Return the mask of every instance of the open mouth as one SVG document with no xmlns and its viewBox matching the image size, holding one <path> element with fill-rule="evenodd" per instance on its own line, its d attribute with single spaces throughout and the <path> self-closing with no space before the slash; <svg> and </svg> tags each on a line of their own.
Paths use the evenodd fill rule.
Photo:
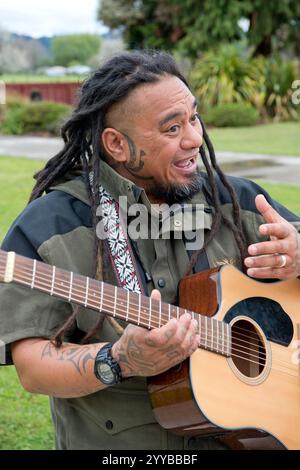
<svg viewBox="0 0 300 470">
<path fill-rule="evenodd" d="M 185 172 L 195 171 L 195 170 L 197 166 L 197 157 L 193 156 L 195 157 L 192 157 L 174 162 L 173 165 L 178 169 Z"/>
</svg>

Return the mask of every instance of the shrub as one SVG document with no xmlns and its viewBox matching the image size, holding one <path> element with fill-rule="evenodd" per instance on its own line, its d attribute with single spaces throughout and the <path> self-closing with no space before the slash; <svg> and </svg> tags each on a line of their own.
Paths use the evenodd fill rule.
<svg viewBox="0 0 300 470">
<path fill-rule="evenodd" d="M 244 101 L 250 101 L 253 94 L 257 88 L 257 84 L 261 78 L 259 70 L 248 59 L 244 58 L 238 50 L 233 46 L 227 45 L 223 45 L 216 51 L 212 50 L 204 54 L 202 58 L 197 60 L 190 75 L 191 83 L 199 100 L 201 107 L 210 106 L 210 107 L 225 103 L 230 103 Z"/>
<path fill-rule="evenodd" d="M 203 119 L 206 124 L 213 125 L 219 127 L 234 127 L 249 126 L 254 125 L 258 122 L 259 116 L 259 112 L 249 104 L 240 102 L 242 103 L 236 103 L 222 104 L 208 110 L 203 114 Z"/>
<path fill-rule="evenodd" d="M 292 84 L 297 77 L 296 66 L 292 61 L 284 60 L 279 57 L 274 57 L 267 60 L 260 58 L 263 67 L 263 71 L 265 78 L 264 89 L 265 87 L 265 107 L 268 114 L 273 120 L 277 121 L 298 120 L 298 115 L 296 105 L 293 104 L 292 95 L 294 91 L 292 88 Z"/>
<path fill-rule="evenodd" d="M 59 128 L 64 118 L 70 111 L 71 107 L 65 104 L 49 102 L 28 102 L 9 105 L 7 107 L 5 117 L 0 129 L 3 133 L 10 134 L 24 134 L 29 133 L 44 132 L 52 134 L 58 134 Z"/>
</svg>

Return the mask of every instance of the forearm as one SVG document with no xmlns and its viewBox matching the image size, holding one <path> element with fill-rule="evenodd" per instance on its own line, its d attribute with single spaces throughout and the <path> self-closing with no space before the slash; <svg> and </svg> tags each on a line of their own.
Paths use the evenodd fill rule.
<svg viewBox="0 0 300 470">
<path fill-rule="evenodd" d="M 32 393 L 39 393 L 62 398 L 67 398 L 84 396 L 106 388 L 94 375 L 94 363 L 96 355 L 101 347 L 102 343 L 98 343 L 86 345 L 81 345 L 66 343 L 58 350 L 49 340 L 35 339 L 31 339 L 19 341 L 13 345 L 12 352 L 15 365 L 21 382 L 25 389 Z"/>
</svg>

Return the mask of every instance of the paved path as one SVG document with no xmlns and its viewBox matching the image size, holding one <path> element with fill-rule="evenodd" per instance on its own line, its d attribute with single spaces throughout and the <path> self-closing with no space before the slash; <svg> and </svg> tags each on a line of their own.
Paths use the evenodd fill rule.
<svg viewBox="0 0 300 470">
<path fill-rule="evenodd" d="M 254 178 L 277 182 L 296 184 L 300 185 L 300 157 L 263 155 L 257 154 L 226 152 L 217 152 L 217 158 L 220 164 L 228 174 L 243 176 L 252 179 Z M 62 148 L 62 139 L 56 138 L 51 138 L 23 136 L 0 136 L 0 155 L 23 156 L 34 159 L 48 159 L 56 153 Z"/>
<path fill-rule="evenodd" d="M 62 148 L 62 139 L 55 138 L 51 138 L 23 136 L 0 136 L 0 155 L 17 156 L 25 156 L 29 158 L 36 159 L 42 159 L 47 160 L 56 153 Z"/>
</svg>

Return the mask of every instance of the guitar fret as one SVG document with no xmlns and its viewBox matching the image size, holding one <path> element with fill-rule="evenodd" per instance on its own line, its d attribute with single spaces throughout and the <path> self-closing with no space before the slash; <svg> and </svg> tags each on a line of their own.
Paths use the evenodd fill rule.
<svg viewBox="0 0 300 470">
<path fill-rule="evenodd" d="M 159 329 L 161 326 L 161 312 L 162 314 L 161 309 L 161 303 L 159 300 Z"/>
<path fill-rule="evenodd" d="M 207 318 L 205 315 L 205 342 L 204 346 L 206 350 L 207 348 L 207 335 L 208 337 L 207 330 Z"/>
<path fill-rule="evenodd" d="M 70 275 L 70 283 L 69 292 L 68 301 L 70 302 L 72 295 L 72 289 L 73 285 L 72 287 L 73 281 L 73 273 L 71 270 Z"/>
<path fill-rule="evenodd" d="M 217 329 L 217 342 L 216 351 L 218 354 L 219 350 L 219 322 L 217 319 L 216 323 Z"/>
<path fill-rule="evenodd" d="M 139 293 L 139 307 L 138 316 L 140 319 L 141 313 L 141 293 Z"/>
<path fill-rule="evenodd" d="M 84 305 L 86 308 L 88 301 L 88 295 L 89 283 L 89 279 L 87 276 L 86 281 L 86 285 L 85 300 Z"/>
<path fill-rule="evenodd" d="M 137 325 L 141 324 L 140 323 L 141 312 L 139 309 L 138 316 Z"/>
<path fill-rule="evenodd" d="M 50 295 L 53 295 L 54 290 L 55 276 L 55 271 L 56 269 L 54 265 L 52 268 L 52 277 L 51 286 Z"/>
<path fill-rule="evenodd" d="M 177 313 L 177 319 L 179 319 L 179 315 L 180 317 L 179 312 L 179 308 L 177 305 L 176 309 L 177 311 L 176 315 Z"/>
<path fill-rule="evenodd" d="M 171 318 L 171 306 L 172 305 L 168 304 L 168 313 L 169 321 Z"/>
<path fill-rule="evenodd" d="M 152 328 L 151 327 L 151 323 L 152 307 L 152 299 L 150 296 L 149 301 L 149 316 L 148 329 Z"/>
<path fill-rule="evenodd" d="M 114 301 L 114 308 L 113 315 L 115 318 L 116 314 L 116 310 L 117 294 L 117 288 L 115 285 L 114 294 L 114 298 L 115 296 Z"/>
<path fill-rule="evenodd" d="M 31 285 L 31 289 L 35 288 L 34 287 L 35 280 L 36 270 L 36 259 L 34 259 L 33 266 L 33 272 Z"/>
<path fill-rule="evenodd" d="M 127 291 L 127 301 L 126 316 L 126 321 L 128 321 L 129 315 L 129 300 L 130 300 L 129 296 L 129 294 L 130 296 L 129 291 Z"/>
<path fill-rule="evenodd" d="M 213 352 L 213 344 L 214 336 L 213 321 L 215 320 L 211 320 L 211 349 Z"/>
<path fill-rule="evenodd" d="M 99 311 L 102 312 L 103 302 L 103 294 L 104 286 L 104 282 L 101 282 L 101 287 L 100 302 Z"/>
</svg>

